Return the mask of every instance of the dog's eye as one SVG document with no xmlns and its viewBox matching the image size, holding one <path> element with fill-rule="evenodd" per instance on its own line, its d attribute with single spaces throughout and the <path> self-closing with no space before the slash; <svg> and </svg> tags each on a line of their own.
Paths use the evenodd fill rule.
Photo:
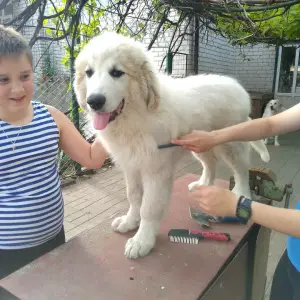
<svg viewBox="0 0 300 300">
<path fill-rule="evenodd" d="M 85 72 L 87 76 L 87 77 L 91 77 L 93 75 L 94 71 L 91 69 L 87 69 Z"/>
<path fill-rule="evenodd" d="M 110 71 L 110 75 L 113 77 L 118 78 L 125 74 L 123 71 L 119 70 L 118 70 L 114 68 L 115 69 L 113 69 Z"/>
</svg>

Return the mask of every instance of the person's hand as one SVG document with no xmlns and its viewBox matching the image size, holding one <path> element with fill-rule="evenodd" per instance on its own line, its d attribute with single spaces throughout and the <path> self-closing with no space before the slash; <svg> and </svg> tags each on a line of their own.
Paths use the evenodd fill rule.
<svg viewBox="0 0 300 300">
<path fill-rule="evenodd" d="M 179 137 L 178 139 L 172 140 L 172 143 L 175 144 L 182 146 L 183 148 L 197 153 L 204 152 L 205 152 L 217 145 L 216 141 L 214 137 L 214 133 L 212 132 L 194 130 L 189 133 L 189 134 Z"/>
<path fill-rule="evenodd" d="M 237 206 L 238 198 L 234 193 L 227 189 L 222 188 L 215 186 L 200 186 L 195 188 L 195 190 L 189 193 L 188 198 L 189 203 L 192 208 L 199 209 L 204 212 L 208 214 L 222 217 L 227 216 L 236 216 L 236 210 Z"/>
</svg>

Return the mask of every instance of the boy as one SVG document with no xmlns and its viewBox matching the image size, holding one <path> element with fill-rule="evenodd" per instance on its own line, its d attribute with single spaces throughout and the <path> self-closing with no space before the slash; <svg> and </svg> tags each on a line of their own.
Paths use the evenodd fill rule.
<svg viewBox="0 0 300 300">
<path fill-rule="evenodd" d="M 107 155 L 103 147 L 97 140 L 91 145 L 83 138 L 68 118 L 62 113 L 53 107 L 44 105 L 38 102 L 32 101 L 34 86 L 31 50 L 23 37 L 11 28 L 0 26 L 0 279 L 32 261 L 40 256 L 65 242 L 63 223 L 64 209 L 59 177 L 56 166 L 56 157 L 59 147 L 74 160 L 88 168 L 100 168 L 105 160 Z"/>
</svg>

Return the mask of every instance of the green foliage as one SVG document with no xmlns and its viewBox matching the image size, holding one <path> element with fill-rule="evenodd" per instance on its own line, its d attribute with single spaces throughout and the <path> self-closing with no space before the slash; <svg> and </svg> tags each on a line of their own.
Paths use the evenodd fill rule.
<svg viewBox="0 0 300 300">
<path fill-rule="evenodd" d="M 285 8 L 281 8 L 274 10 L 268 10 L 259 12 L 242 12 L 237 13 L 233 12 L 229 12 L 221 16 L 218 16 L 216 24 L 218 29 L 220 29 L 224 34 L 230 38 L 232 44 L 238 44 L 240 45 L 260 43 L 275 44 L 281 44 L 288 41 L 300 39 L 300 4 L 296 4 L 285 10 Z M 247 7 L 245 6 L 246 11 L 247 11 Z"/>
</svg>

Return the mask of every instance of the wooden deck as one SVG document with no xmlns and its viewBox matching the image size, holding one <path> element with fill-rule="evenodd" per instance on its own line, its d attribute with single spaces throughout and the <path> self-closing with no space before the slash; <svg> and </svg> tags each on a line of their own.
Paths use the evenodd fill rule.
<svg viewBox="0 0 300 300">
<path fill-rule="evenodd" d="M 68 240 L 84 231 L 102 223 L 105 219 L 111 219 L 117 214 L 127 209 L 128 205 L 126 198 L 126 190 L 122 172 L 116 167 L 111 169 L 103 169 L 99 171 L 94 175 L 89 177 L 81 178 L 78 183 L 64 188 L 63 192 L 65 203 L 65 222 L 66 236 Z M 251 167 L 260 167 L 264 166 L 273 170 L 276 174 L 279 181 L 284 184 L 291 182 L 293 183 L 294 192 L 290 201 L 290 208 L 294 208 L 300 196 L 300 162 L 300 145 L 299 132 L 282 136 L 279 140 L 281 147 L 268 146 L 271 156 L 271 161 L 267 164 L 262 162 L 257 154 L 253 152 L 252 162 Z M 286 236 L 273 232 L 270 245 L 270 249 L 268 265 L 268 282 L 266 299 L 268 299 L 268 295 L 270 284 L 275 267 L 285 247 Z M 180 163 L 176 171 L 176 177 L 189 173 L 200 174 L 202 168 L 188 152 Z M 217 169 L 217 177 L 223 179 L 229 179 L 230 175 L 229 170 L 222 162 Z M 279 202 L 278 206 L 284 205 Z"/>
</svg>

